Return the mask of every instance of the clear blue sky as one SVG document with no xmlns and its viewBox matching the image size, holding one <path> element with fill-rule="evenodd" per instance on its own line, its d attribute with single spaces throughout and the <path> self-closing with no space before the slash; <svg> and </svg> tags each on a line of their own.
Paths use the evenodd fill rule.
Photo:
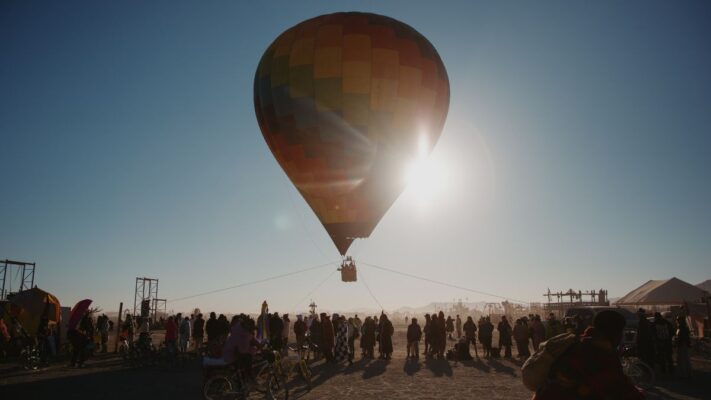
<svg viewBox="0 0 711 400">
<path fill-rule="evenodd" d="M 612 296 L 623 294 L 648 280 L 676 276 L 694 284 L 711 277 L 711 3 L 705 1 L 555 2 L 370 2 L 102 1 L 72 2 L 2 1 L 0 9 L 0 257 L 38 262 L 37 283 L 68 305 L 88 296 L 105 309 L 116 309 L 120 300 L 131 304 L 135 276 L 159 277 L 161 297 L 175 298 L 295 270 L 339 259 L 333 244 L 272 157 L 257 127 L 252 104 L 252 76 L 262 52 L 280 32 L 305 19 L 328 12 L 359 10 L 389 15 L 413 26 L 436 46 L 449 72 L 452 94 L 448 121 L 430 160 L 439 176 L 419 190 L 408 187 L 369 239 L 352 246 L 357 259 L 518 299 L 541 300 L 545 289 L 609 289 Z M 264 297 L 277 309 L 290 310 L 331 270 L 323 270 L 169 305 L 177 311 L 191 308 L 255 311 Z M 432 285 L 371 269 L 360 268 L 373 293 L 386 308 L 460 298 L 497 300 Z M 340 284 L 334 274 L 312 297 L 324 307 L 377 307 L 362 284 Z"/>
</svg>

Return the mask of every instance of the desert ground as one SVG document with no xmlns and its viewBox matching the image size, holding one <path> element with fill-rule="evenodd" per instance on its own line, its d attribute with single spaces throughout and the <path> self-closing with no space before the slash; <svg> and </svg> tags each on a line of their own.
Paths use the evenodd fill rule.
<svg viewBox="0 0 711 400">
<path fill-rule="evenodd" d="M 465 362 L 457 362 L 442 360 L 427 360 L 421 357 L 419 361 L 406 361 L 404 326 L 398 326 L 394 337 L 395 353 L 392 360 L 361 360 L 358 355 L 353 365 L 326 365 L 321 361 L 314 362 L 312 368 L 314 372 L 313 388 L 310 392 L 295 382 L 289 398 L 310 399 L 358 398 L 403 399 L 529 399 L 533 394 L 522 385 L 520 374 L 520 362 L 516 360 L 476 360 Z M 26 371 L 9 362 L 0 364 L 0 390 L 3 399 L 19 398 L 26 399 L 68 398 L 75 399 L 126 399 L 147 398 L 200 399 L 203 374 L 200 361 L 196 358 L 179 367 L 152 367 L 130 368 L 115 354 L 100 354 L 89 360 L 83 369 L 69 368 L 66 361 L 57 361 L 48 367 L 37 371 Z M 683 381 L 661 378 L 657 378 L 657 387 L 649 394 L 652 399 L 708 399 L 711 392 L 711 362 L 696 358 L 694 365 L 696 369 L 693 381 Z"/>
</svg>

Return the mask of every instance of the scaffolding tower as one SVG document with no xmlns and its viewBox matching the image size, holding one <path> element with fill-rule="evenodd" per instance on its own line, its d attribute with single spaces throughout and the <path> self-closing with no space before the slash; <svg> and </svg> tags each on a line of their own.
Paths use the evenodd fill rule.
<svg viewBox="0 0 711 400">
<path fill-rule="evenodd" d="M 34 286 L 35 267 L 35 263 L 23 262 L 4 259 L 6 260 L 0 260 L 0 280 L 1 278 L 0 300 L 5 300 L 10 294 L 25 290 L 30 289 Z M 13 282 L 19 282 L 19 287 L 15 290 L 12 289 Z M 12 277 L 14 270 L 15 278 Z"/>
<path fill-rule="evenodd" d="M 147 314 L 143 312 L 144 304 L 147 304 L 147 311 L 148 317 L 155 317 L 157 304 L 156 300 L 158 299 L 158 279 L 142 277 L 136 277 L 133 314 L 133 315 L 138 316 L 142 314 Z"/>
</svg>

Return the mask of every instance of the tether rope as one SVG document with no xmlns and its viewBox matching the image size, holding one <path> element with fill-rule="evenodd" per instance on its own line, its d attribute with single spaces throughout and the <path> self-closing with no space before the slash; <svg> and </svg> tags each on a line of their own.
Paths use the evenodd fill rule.
<svg viewBox="0 0 711 400">
<path fill-rule="evenodd" d="M 229 290 L 237 288 L 265 282 L 272 280 L 278 279 L 321 268 L 331 265 L 332 266 L 338 263 L 337 261 L 331 261 L 323 264 L 307 268 L 262 279 L 249 282 L 242 283 L 228 287 L 217 289 L 196 294 L 179 298 L 167 300 L 167 302 L 176 302 L 197 297 Z"/>
<path fill-rule="evenodd" d="M 528 302 L 494 294 L 485 292 L 456 285 L 431 279 L 400 271 L 395 270 L 388 268 L 361 261 L 360 260 L 358 265 L 366 265 L 366 266 L 386 271 L 404 276 L 429 282 L 457 289 L 487 296 L 494 297 L 519 303 L 524 304 L 530 304 Z"/>
<path fill-rule="evenodd" d="M 383 307 L 382 305 L 375 296 L 369 287 L 365 279 L 364 278 L 364 274 L 363 276 L 362 271 L 360 271 L 360 274 L 359 272 L 361 282 L 362 282 L 373 299 L 378 305 L 380 307 L 381 311 L 385 309 Z"/>
<path fill-rule="evenodd" d="M 308 298 L 326 282 L 334 273 L 338 271 L 337 269 L 334 269 L 331 273 L 327 275 L 325 279 L 324 279 L 317 285 L 305 296 L 297 303 L 296 304 L 292 310 L 293 313 L 303 302 L 305 300 Z"/>
</svg>

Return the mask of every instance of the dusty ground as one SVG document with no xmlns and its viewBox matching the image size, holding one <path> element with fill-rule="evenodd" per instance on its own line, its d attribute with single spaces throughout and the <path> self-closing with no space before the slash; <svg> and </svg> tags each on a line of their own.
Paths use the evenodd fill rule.
<svg viewBox="0 0 711 400">
<path fill-rule="evenodd" d="M 474 398 L 493 399 L 528 399 L 532 395 L 520 382 L 520 363 L 506 360 L 483 360 L 461 363 L 421 359 L 417 362 L 405 360 L 404 329 L 397 329 L 395 339 L 396 352 L 392 361 L 357 361 L 351 366 L 332 366 L 317 362 L 312 367 L 315 373 L 313 390 L 308 393 L 298 386 L 293 389 L 291 398 L 312 399 L 356 398 L 405 399 L 470 399 Z M 14 364 L 0 364 L 0 392 L 4 398 L 43 399 L 53 397 L 79 399 L 112 399 L 143 398 L 201 399 L 202 373 L 198 359 L 183 367 L 166 368 L 152 367 L 133 369 L 124 366 L 120 359 L 112 355 L 101 355 L 89 361 L 84 369 L 70 368 L 59 362 L 43 370 L 29 372 L 18 369 Z M 682 399 L 711 399 L 711 365 L 706 361 L 697 361 L 694 381 L 688 382 L 658 378 L 658 387 L 651 394 L 657 398 Z"/>
</svg>

